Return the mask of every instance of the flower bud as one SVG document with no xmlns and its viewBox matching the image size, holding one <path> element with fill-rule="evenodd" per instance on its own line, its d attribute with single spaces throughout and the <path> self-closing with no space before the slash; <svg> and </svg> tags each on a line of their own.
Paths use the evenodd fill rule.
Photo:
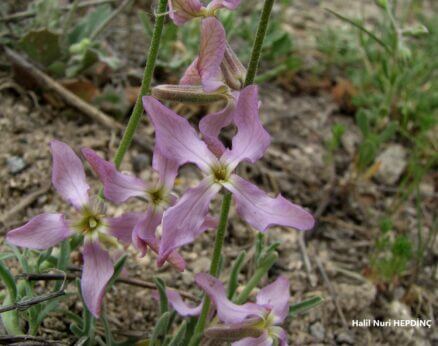
<svg viewBox="0 0 438 346">
<path fill-rule="evenodd" d="M 264 331 L 263 329 L 257 327 L 256 322 L 260 320 L 259 318 L 255 321 L 249 321 L 246 323 L 242 323 L 234 325 L 217 325 L 206 329 L 204 334 L 208 339 L 217 341 L 226 342 L 234 342 L 242 339 L 247 337 L 251 337 L 256 338 L 261 336 Z"/>
<path fill-rule="evenodd" d="M 403 29 L 402 33 L 404 34 L 402 35 L 417 36 L 423 35 L 429 33 L 429 31 L 426 26 L 425 26 L 422 24 L 417 24 L 417 25 Z"/>
<path fill-rule="evenodd" d="M 184 103 L 208 104 L 222 100 L 227 100 L 228 96 L 228 90 L 223 90 L 219 89 L 212 93 L 207 93 L 203 90 L 202 86 L 196 85 L 174 85 L 167 84 L 161 85 L 152 88 L 152 96 L 160 100 L 173 101 Z"/>
<path fill-rule="evenodd" d="M 239 59 L 227 42 L 224 57 L 224 58 L 221 64 L 221 68 L 226 84 L 231 88 L 235 90 L 241 90 L 243 87 L 247 72 L 246 69 L 240 61 Z"/>
</svg>

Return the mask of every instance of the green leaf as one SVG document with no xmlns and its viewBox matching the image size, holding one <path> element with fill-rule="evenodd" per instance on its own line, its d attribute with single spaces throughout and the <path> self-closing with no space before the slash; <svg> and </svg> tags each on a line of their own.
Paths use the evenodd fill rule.
<svg viewBox="0 0 438 346">
<path fill-rule="evenodd" d="M 246 251 L 242 251 L 239 255 L 234 262 L 232 268 L 230 275 L 230 277 L 228 287 L 228 291 L 227 295 L 229 299 L 232 299 L 238 286 L 238 277 L 245 259 L 246 255 Z"/>
<path fill-rule="evenodd" d="M 61 58 L 62 54 L 59 41 L 60 37 L 59 35 L 46 29 L 40 30 L 34 30 L 29 32 L 25 35 L 21 39 L 19 44 L 21 49 L 34 61 L 45 66 L 46 67 L 53 63 L 57 60 Z"/>
<path fill-rule="evenodd" d="M 310 298 L 301 302 L 291 305 L 289 309 L 289 316 L 294 317 L 311 309 L 314 308 L 319 305 L 324 301 L 324 299 L 318 296 L 317 296 Z"/>
<path fill-rule="evenodd" d="M 162 315 L 168 311 L 168 301 L 166 293 L 165 283 L 162 279 L 158 277 L 154 277 L 153 280 L 157 288 L 159 293 L 160 303 L 160 314 Z"/>
<path fill-rule="evenodd" d="M 16 303 L 17 295 L 17 288 L 13 277 L 9 270 L 0 261 L 0 277 L 7 290 L 7 295 L 3 302 L 2 306 L 10 305 Z M 19 321 L 18 317 L 18 313 L 15 309 L 1 314 L 1 318 L 4 325 L 8 334 L 13 335 L 20 335 L 24 333 L 21 330 Z"/>
<path fill-rule="evenodd" d="M 114 285 L 116 281 L 119 277 L 123 269 L 125 264 L 128 257 L 126 254 L 121 257 L 118 260 L 114 267 L 114 272 L 107 286 L 107 291 Z"/>
<path fill-rule="evenodd" d="M 160 345 L 159 340 L 163 339 L 167 332 L 171 314 L 170 312 L 165 312 L 158 320 L 156 325 L 153 331 L 150 341 L 150 345 L 152 346 L 156 346 Z"/>
<path fill-rule="evenodd" d="M 187 321 L 184 321 L 179 328 L 176 333 L 170 341 L 168 345 L 169 346 L 184 346 L 184 342 L 187 330 Z"/>
<path fill-rule="evenodd" d="M 394 122 L 390 122 L 384 130 L 380 133 L 379 138 L 381 142 L 382 143 L 383 143 L 389 140 L 396 134 L 397 128 L 397 124 Z"/>
</svg>

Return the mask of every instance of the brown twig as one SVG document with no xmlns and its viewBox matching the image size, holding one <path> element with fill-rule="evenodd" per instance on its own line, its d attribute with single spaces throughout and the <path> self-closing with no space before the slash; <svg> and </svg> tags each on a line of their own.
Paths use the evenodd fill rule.
<svg viewBox="0 0 438 346">
<path fill-rule="evenodd" d="M 67 104 L 73 107 L 110 130 L 124 131 L 124 126 L 116 121 L 112 118 L 98 109 L 86 102 L 70 91 L 68 90 L 55 80 L 37 68 L 16 52 L 5 46 L 4 50 L 11 62 L 31 76 L 40 87 L 56 92 Z M 149 152 L 152 152 L 153 146 L 147 138 L 136 135 L 134 138 L 134 142 Z"/>
<path fill-rule="evenodd" d="M 20 20 L 32 17 L 36 15 L 36 11 L 22 11 L 24 12 L 20 12 L 5 16 L 0 18 L 0 22 L 7 22 L 16 20 Z M 95 0 L 93 1 L 85 1 L 77 5 L 79 9 L 80 8 L 84 8 L 87 7 L 96 6 L 107 3 L 112 3 L 116 0 Z M 67 11 L 71 10 L 72 6 L 73 5 L 67 5 L 69 6 L 63 6 L 59 9 L 63 11 Z"/>
<path fill-rule="evenodd" d="M 66 343 L 64 343 L 57 341 L 53 341 L 45 339 L 47 338 L 36 337 L 27 335 L 23 335 L 21 336 L 0 336 L 0 345 L 55 345 L 66 345 Z"/>
<path fill-rule="evenodd" d="M 312 269 L 311 264 L 309 259 L 306 245 L 305 240 L 305 236 L 304 232 L 300 232 L 299 237 L 299 246 L 302 257 L 303 262 L 309 282 L 311 286 L 311 287 L 315 287 L 316 283 L 315 278 L 311 275 L 312 273 Z"/>
<path fill-rule="evenodd" d="M 50 185 L 45 185 L 39 189 L 27 195 L 19 201 L 19 203 L 14 206 L 10 209 L 3 213 L 0 217 L 0 225 L 5 225 L 5 222 L 25 208 L 31 204 L 38 198 L 48 192 L 50 188 Z M 0 236 L 3 232 L 4 231 L 0 231 Z"/>
</svg>

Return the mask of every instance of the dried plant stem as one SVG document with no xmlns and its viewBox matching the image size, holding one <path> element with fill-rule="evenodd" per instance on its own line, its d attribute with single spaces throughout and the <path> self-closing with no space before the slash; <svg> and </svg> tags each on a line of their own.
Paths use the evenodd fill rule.
<svg viewBox="0 0 438 346">
<path fill-rule="evenodd" d="M 132 142 L 135 133 L 143 113 L 142 101 L 142 97 L 150 93 L 150 87 L 157 57 L 165 18 L 162 14 L 166 11 L 167 0 L 159 0 L 156 13 L 158 14 L 155 22 L 151 41 L 147 57 L 147 59 L 140 91 L 135 105 L 115 156 L 114 161 L 116 167 L 119 167 L 124 157 Z"/>
</svg>

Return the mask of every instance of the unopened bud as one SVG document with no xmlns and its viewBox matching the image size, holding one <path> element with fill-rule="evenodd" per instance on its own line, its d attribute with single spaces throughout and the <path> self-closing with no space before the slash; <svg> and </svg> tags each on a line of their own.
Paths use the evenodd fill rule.
<svg viewBox="0 0 438 346">
<path fill-rule="evenodd" d="M 226 84 L 231 88 L 235 90 L 241 90 L 243 87 L 247 72 L 246 69 L 240 61 L 239 59 L 227 42 L 224 57 L 224 58 L 221 64 L 221 68 Z"/>
<path fill-rule="evenodd" d="M 234 342 L 242 339 L 248 337 L 256 338 L 261 336 L 265 330 L 258 328 L 257 323 L 261 320 L 259 319 L 252 321 L 247 321 L 244 323 L 233 325 L 217 325 L 206 329 L 204 335 L 209 339 L 217 341 L 226 342 Z"/>
<path fill-rule="evenodd" d="M 417 36 L 423 35 L 429 33 L 429 31 L 426 26 L 425 26 L 422 24 L 417 24 L 417 25 L 403 29 L 402 33 L 404 34 L 402 35 Z"/>
<path fill-rule="evenodd" d="M 203 90 L 202 86 L 194 85 L 176 85 L 164 84 L 152 88 L 152 96 L 161 100 L 170 101 L 174 101 L 184 103 L 207 104 L 215 102 L 222 100 L 226 100 L 228 97 L 228 92 L 223 92 L 220 90 L 217 91 L 219 92 L 207 93 Z"/>
</svg>

